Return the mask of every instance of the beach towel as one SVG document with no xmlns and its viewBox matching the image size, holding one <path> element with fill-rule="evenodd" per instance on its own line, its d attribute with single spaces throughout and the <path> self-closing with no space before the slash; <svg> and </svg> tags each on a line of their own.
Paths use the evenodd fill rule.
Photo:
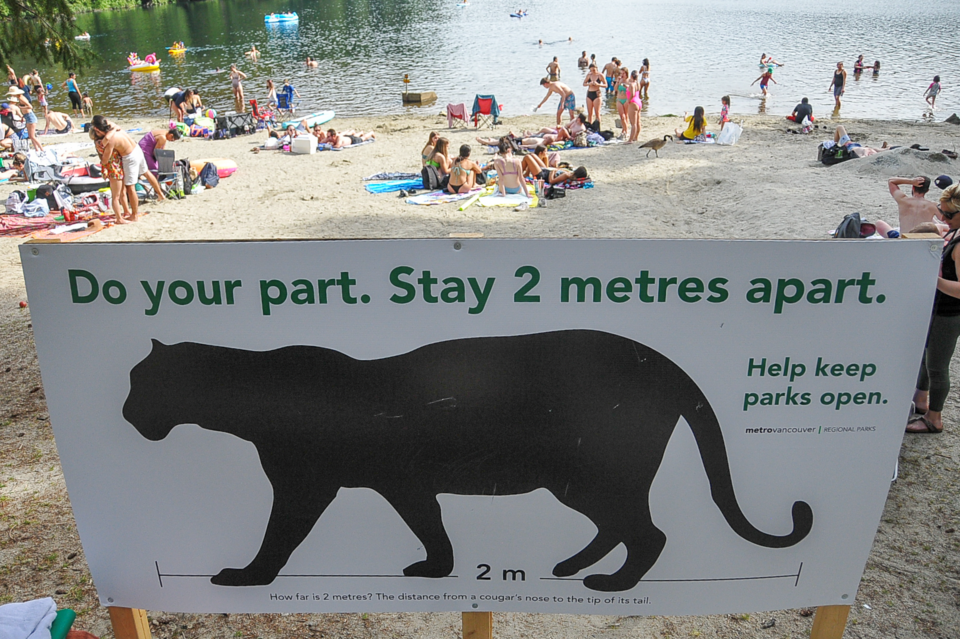
<svg viewBox="0 0 960 639">
<path fill-rule="evenodd" d="M 366 184 L 365 188 L 368 192 L 376 194 L 388 193 L 411 189 L 422 190 L 423 188 L 422 178 L 418 176 L 414 179 L 402 179 Z"/>
<path fill-rule="evenodd" d="M 469 115 L 465 104 L 461 103 L 462 104 L 448 104 L 446 108 L 446 113 L 448 128 L 453 128 L 454 124 L 454 120 L 461 120 L 466 123 L 469 117 Z"/>
<path fill-rule="evenodd" d="M 39 218 L 28 218 L 17 215 L 2 215 L 0 218 L 0 236 L 26 237 L 33 232 L 41 229 L 45 229 L 55 223 L 55 216 L 49 215 Z"/>
<path fill-rule="evenodd" d="M 362 178 L 363 181 L 380 180 L 393 180 L 414 179 L 420 177 L 420 172 L 381 172 Z"/>
<path fill-rule="evenodd" d="M 506 206 L 513 207 L 525 204 L 531 207 L 536 207 L 538 201 L 536 196 L 529 198 L 520 193 L 516 194 L 509 194 L 505 195 L 493 194 L 481 197 L 476 202 L 477 205 L 483 207 Z"/>
<path fill-rule="evenodd" d="M 50 628 L 56 616 L 56 603 L 51 597 L 24 602 L 11 603 L 0 606 L 0 639 L 51 639 Z"/>
<path fill-rule="evenodd" d="M 470 198 L 477 193 L 479 189 L 465 193 L 459 194 L 451 194 L 446 191 L 434 191 L 427 193 L 414 196 L 406 199 L 405 202 L 409 204 L 420 205 L 434 205 L 447 203 L 466 199 Z"/>
<path fill-rule="evenodd" d="M 340 148 L 334 148 L 332 145 L 324 143 L 322 144 L 318 144 L 318 151 L 342 151 L 347 150 L 375 142 L 375 139 L 369 139 L 356 144 L 352 144 L 346 147 Z"/>
</svg>

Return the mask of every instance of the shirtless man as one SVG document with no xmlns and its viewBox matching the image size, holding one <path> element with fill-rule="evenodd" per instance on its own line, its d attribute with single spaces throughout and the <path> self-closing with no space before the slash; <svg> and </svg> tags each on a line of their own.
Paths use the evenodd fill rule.
<svg viewBox="0 0 960 639">
<path fill-rule="evenodd" d="M 326 143 L 337 149 L 359 144 L 369 140 L 375 139 L 375 134 L 372 132 L 367 132 L 351 130 L 338 132 L 331 128 L 328 132 Z"/>
<path fill-rule="evenodd" d="M 110 158 L 116 150 L 121 156 L 124 175 L 123 184 L 132 210 L 131 221 L 139 221 L 138 200 L 136 192 L 136 185 L 140 177 L 145 175 L 156 193 L 159 201 L 165 200 L 157 179 L 148 169 L 142 149 L 128 134 L 110 124 L 104 116 L 98 115 L 93 118 L 92 124 L 95 136 L 103 140 L 105 145 L 102 157 Z M 127 223 L 122 216 L 118 216 L 117 224 Z"/>
<path fill-rule="evenodd" d="M 552 61 L 547 65 L 546 69 L 550 82 L 557 82 L 560 78 L 560 67 L 558 61 L 558 57 L 554 56 Z"/>
<path fill-rule="evenodd" d="M 317 68 L 320 64 L 315 60 L 308 56 L 305 62 L 305 66 L 308 68 Z"/>
<path fill-rule="evenodd" d="M 67 114 L 54 111 L 47 111 L 45 114 L 45 127 L 42 135 L 46 135 L 52 126 L 56 134 L 63 134 L 68 133 L 73 130 L 74 124 L 71 118 Z"/>
<path fill-rule="evenodd" d="M 586 68 L 590 65 L 590 60 L 587 55 L 587 51 L 583 51 L 581 56 L 578 60 L 578 68 Z"/>
<path fill-rule="evenodd" d="M 617 63 L 617 58 L 613 57 L 610 62 L 605 65 L 602 70 L 607 84 L 606 87 L 606 95 L 615 92 L 615 80 L 619 75 L 619 66 Z"/>
<path fill-rule="evenodd" d="M 923 175 L 913 178 L 893 177 L 888 180 L 888 185 L 891 195 L 897 203 L 899 212 L 899 223 L 901 232 L 908 232 L 921 224 L 934 220 L 938 212 L 936 203 L 925 198 L 931 184 L 931 180 Z M 912 194 L 908 195 L 900 189 L 900 185 L 912 185 Z"/>
<path fill-rule="evenodd" d="M 547 94 L 539 104 L 534 109 L 536 112 L 549 98 L 551 94 L 556 93 L 560 98 L 556 118 L 556 122 L 559 127 L 564 109 L 568 111 L 572 120 L 576 115 L 576 102 L 575 95 L 572 89 L 563 83 L 557 82 L 552 82 L 547 78 L 542 78 L 540 85 L 547 88 Z"/>
</svg>

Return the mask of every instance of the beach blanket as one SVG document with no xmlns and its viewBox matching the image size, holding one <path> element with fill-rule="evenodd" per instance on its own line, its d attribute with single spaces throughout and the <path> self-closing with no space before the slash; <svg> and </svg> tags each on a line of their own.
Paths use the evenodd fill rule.
<svg viewBox="0 0 960 639">
<path fill-rule="evenodd" d="M 88 227 L 86 222 L 58 226 L 52 229 L 46 229 L 34 232 L 31 237 L 35 239 L 53 240 L 54 239 L 62 243 L 71 242 L 98 233 L 107 227 L 101 225 L 93 227 Z"/>
<path fill-rule="evenodd" d="M 423 205 L 437 205 L 467 199 L 472 197 L 480 191 L 479 189 L 465 193 L 459 194 L 452 194 L 443 190 L 431 192 L 410 197 L 405 200 L 406 204 Z"/>
<path fill-rule="evenodd" d="M 326 143 L 318 145 L 318 151 L 342 151 L 347 150 L 375 142 L 375 139 L 371 139 L 364 141 L 341 148 L 335 148 L 331 145 Z"/>
<path fill-rule="evenodd" d="M 74 153 L 81 150 L 94 148 L 94 142 L 71 142 L 69 143 L 61 143 L 53 145 L 45 145 L 45 151 L 54 151 L 61 157 L 66 154 L 70 153 Z"/>
<path fill-rule="evenodd" d="M 526 204 L 530 207 L 536 207 L 538 202 L 536 195 L 530 198 L 525 197 L 522 193 L 505 195 L 495 194 L 487 195 L 479 198 L 475 204 L 482 207 L 505 206 L 515 207 Z"/>
<path fill-rule="evenodd" d="M 380 180 L 392 180 L 413 179 L 418 178 L 422 175 L 418 172 L 416 173 L 408 172 L 381 172 L 362 178 L 363 181 Z"/>
<path fill-rule="evenodd" d="M 0 236 L 25 237 L 38 230 L 45 229 L 54 224 L 56 220 L 54 215 L 47 215 L 43 217 L 35 218 L 28 218 L 18 215 L 0 215 Z"/>
<path fill-rule="evenodd" d="M 370 193 L 378 194 L 396 192 L 402 190 L 407 190 L 411 189 L 420 190 L 424 188 L 421 176 L 414 179 L 406 179 L 390 180 L 382 182 L 371 183 L 365 184 L 365 189 Z"/>
</svg>

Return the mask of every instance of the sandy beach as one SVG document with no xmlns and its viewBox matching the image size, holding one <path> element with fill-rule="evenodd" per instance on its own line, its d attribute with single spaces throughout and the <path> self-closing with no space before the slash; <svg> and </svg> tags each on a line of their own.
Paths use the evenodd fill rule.
<svg viewBox="0 0 960 639">
<path fill-rule="evenodd" d="M 451 149 L 471 143 L 474 159 L 490 158 L 476 141 L 474 128 L 448 131 L 439 106 L 422 109 L 433 115 L 403 115 L 334 120 L 329 126 L 376 131 L 378 142 L 351 149 L 306 155 L 251 150 L 265 141 L 265 132 L 224 141 L 188 139 L 170 144 L 180 159 L 232 158 L 239 170 L 216 188 L 184 200 L 145 204 L 146 216 L 139 223 L 111 227 L 89 238 L 89 242 L 196 240 L 336 238 L 439 238 L 461 233 L 482 233 L 484 237 L 513 237 L 822 239 L 850 212 L 897 224 L 897 208 L 885 184 L 888 176 L 945 175 L 960 179 L 960 163 L 938 152 L 960 147 L 960 126 L 944 123 L 824 119 L 810 136 L 791 133 L 798 126 L 779 117 L 743 116 L 744 133 L 737 146 L 667 143 L 657 158 L 632 144 L 561 152 L 561 160 L 587 169 L 596 186 L 528 210 L 471 207 L 461 213 L 455 204 L 412 207 L 394 194 L 372 195 L 364 191 L 362 177 L 384 171 L 419 171 L 421 150 L 431 129 L 450 139 Z M 26 296 L 17 248 L 24 239 L 2 238 L 0 242 L 0 483 L 0 603 L 49 596 L 80 614 L 74 627 L 112 637 L 106 609 L 99 606 L 76 530 L 47 413 L 28 311 L 18 306 Z M 955 637 L 960 626 L 960 475 L 960 412 L 955 388 L 944 411 L 945 433 L 940 436 L 907 436 L 902 447 L 899 478 L 894 482 L 845 636 L 866 638 Z M 809 610 L 761 612 L 746 610 L 737 614 L 681 618 L 495 614 L 495 635 L 506 638 L 549 637 L 554 639 L 652 637 L 808 637 L 813 619 Z M 459 614 L 199 615 L 150 612 L 154 637 L 416 637 L 452 639 L 460 633 Z M 817 144 L 832 137 L 837 123 L 843 124 L 855 142 L 878 147 L 885 141 L 902 148 L 828 167 L 817 162 Z M 492 135 L 553 125 L 553 114 L 504 119 Z M 644 119 L 641 141 L 672 134 L 682 119 L 668 116 Z M 166 126 L 159 121 L 129 121 L 123 128 Z M 110 340 L 108 327 L 102 335 L 76 338 Z M 80 134 L 65 137 L 68 142 L 89 141 Z M 2 198 L 16 186 L 0 185 Z M 930 151 L 908 149 L 916 142 Z M 955 357 L 954 379 L 960 371 Z"/>
</svg>

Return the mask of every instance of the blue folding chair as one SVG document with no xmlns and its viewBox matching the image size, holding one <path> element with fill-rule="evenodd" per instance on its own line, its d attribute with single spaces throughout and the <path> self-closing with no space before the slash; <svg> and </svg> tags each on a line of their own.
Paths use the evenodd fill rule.
<svg viewBox="0 0 960 639">
<path fill-rule="evenodd" d="M 298 101 L 293 101 L 292 94 L 284 93 L 277 93 L 277 110 L 279 114 L 288 113 L 292 116 L 295 112 L 296 108 L 299 103 Z"/>
</svg>

